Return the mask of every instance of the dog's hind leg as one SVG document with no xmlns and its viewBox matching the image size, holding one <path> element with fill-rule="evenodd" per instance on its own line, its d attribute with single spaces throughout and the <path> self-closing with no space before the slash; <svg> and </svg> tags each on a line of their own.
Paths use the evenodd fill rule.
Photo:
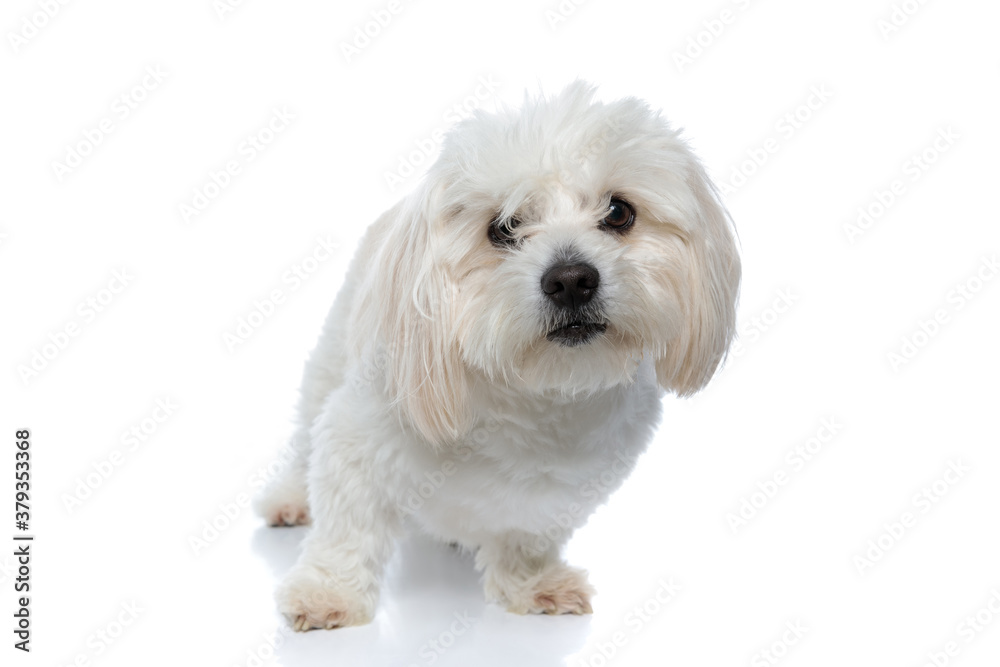
<svg viewBox="0 0 1000 667">
<path fill-rule="evenodd" d="M 279 473 L 254 500 L 254 509 L 272 526 L 309 524 L 310 520 L 307 486 L 308 463 L 312 448 L 310 432 L 328 397 L 343 383 L 346 360 L 346 326 L 349 319 L 354 290 L 354 281 L 347 279 L 326 318 L 318 343 L 305 364 L 297 409 L 296 427 L 290 442 L 290 457 Z"/>
</svg>

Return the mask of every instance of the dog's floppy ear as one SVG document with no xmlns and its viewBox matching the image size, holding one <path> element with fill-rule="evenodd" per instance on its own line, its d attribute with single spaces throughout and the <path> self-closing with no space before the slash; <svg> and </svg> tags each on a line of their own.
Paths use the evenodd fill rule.
<svg viewBox="0 0 1000 667">
<path fill-rule="evenodd" d="M 658 381 L 663 388 L 680 396 L 688 396 L 702 389 L 709 381 L 726 354 L 735 334 L 736 307 L 741 273 L 740 261 L 729 216 L 701 165 L 692 158 L 686 180 L 691 197 L 685 204 L 689 233 L 684 240 L 687 256 L 687 279 L 676 287 L 685 313 L 679 334 L 656 363 Z"/>
<path fill-rule="evenodd" d="M 355 344 L 363 355 L 375 355 L 377 365 L 384 375 L 386 393 L 405 419 L 435 448 L 456 439 L 469 429 L 468 380 L 454 331 L 455 283 L 442 257 L 444 213 L 439 204 L 438 188 L 425 181 L 418 190 L 384 214 L 371 229 L 365 244 L 371 244 L 370 264 L 362 269 L 366 275 L 355 296 L 354 321 L 351 325 Z"/>
</svg>

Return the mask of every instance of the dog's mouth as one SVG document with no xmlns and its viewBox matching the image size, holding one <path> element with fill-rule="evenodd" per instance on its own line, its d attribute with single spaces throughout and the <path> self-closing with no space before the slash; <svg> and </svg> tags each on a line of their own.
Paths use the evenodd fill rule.
<svg viewBox="0 0 1000 667">
<path fill-rule="evenodd" d="M 550 331 L 546 335 L 547 340 L 571 347 L 586 344 L 595 337 L 604 333 L 607 328 L 607 323 L 601 322 L 575 321 Z"/>
</svg>

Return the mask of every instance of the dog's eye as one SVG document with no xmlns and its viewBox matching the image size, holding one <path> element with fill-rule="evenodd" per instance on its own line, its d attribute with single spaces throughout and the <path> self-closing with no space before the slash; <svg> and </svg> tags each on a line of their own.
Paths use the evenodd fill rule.
<svg viewBox="0 0 1000 667">
<path fill-rule="evenodd" d="M 504 221 L 496 218 L 489 226 L 488 235 L 492 244 L 499 247 L 509 247 L 515 244 L 518 240 L 517 236 L 512 231 L 521 224 L 519 220 L 515 218 Z"/>
<path fill-rule="evenodd" d="M 630 204 L 621 199 L 614 198 L 610 201 L 608 213 L 601 221 L 602 225 L 614 231 L 619 232 L 628 229 L 634 221 L 635 215 L 634 210 Z"/>
</svg>

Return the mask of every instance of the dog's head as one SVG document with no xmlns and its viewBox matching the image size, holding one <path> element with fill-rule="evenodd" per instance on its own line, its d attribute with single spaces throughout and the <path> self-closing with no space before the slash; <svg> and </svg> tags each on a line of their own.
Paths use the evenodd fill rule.
<svg viewBox="0 0 1000 667">
<path fill-rule="evenodd" d="M 667 122 L 644 104 L 631 98 L 607 104 L 593 102 L 593 88 L 577 82 L 555 97 L 527 100 L 521 110 L 479 114 L 459 124 L 446 138 L 441 154 L 416 192 L 385 215 L 371 232 L 378 247 L 356 304 L 355 344 L 363 351 L 379 344 L 387 353 L 387 387 L 408 420 L 433 444 L 459 437 L 469 425 L 468 388 L 474 375 L 525 392 L 587 393 L 633 380 L 640 359 L 652 359 L 661 387 L 685 396 L 705 386 L 727 351 L 734 333 L 740 264 L 729 219 L 700 163 Z"/>
</svg>

